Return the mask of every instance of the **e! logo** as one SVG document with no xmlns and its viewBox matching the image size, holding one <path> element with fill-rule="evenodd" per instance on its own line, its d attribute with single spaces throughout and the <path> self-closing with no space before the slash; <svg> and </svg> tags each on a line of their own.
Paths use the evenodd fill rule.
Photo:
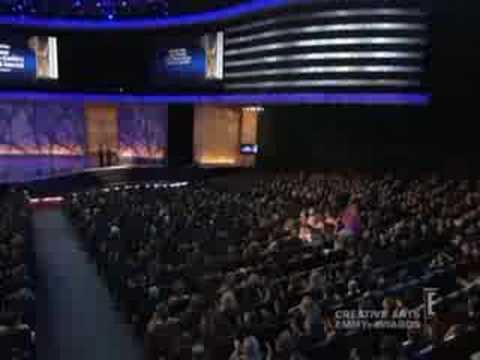
<svg viewBox="0 0 480 360">
<path fill-rule="evenodd" d="M 435 298 L 438 292 L 438 288 L 425 288 L 424 291 L 425 317 L 430 318 L 434 316 L 435 312 L 433 311 L 434 301 L 435 303 Z"/>
</svg>

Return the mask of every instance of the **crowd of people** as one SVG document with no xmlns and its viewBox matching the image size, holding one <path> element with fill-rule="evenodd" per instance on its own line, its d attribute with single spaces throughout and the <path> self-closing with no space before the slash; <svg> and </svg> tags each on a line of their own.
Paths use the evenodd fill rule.
<svg viewBox="0 0 480 360">
<path fill-rule="evenodd" d="M 260 180 L 247 190 L 222 189 L 205 182 L 192 183 L 182 187 L 165 186 L 158 184 L 131 185 L 71 194 L 67 202 L 67 209 L 81 233 L 86 250 L 95 258 L 99 273 L 104 277 L 113 296 L 126 316 L 144 339 L 148 359 L 224 359 L 239 360 L 284 359 L 427 359 L 435 350 L 455 343 L 445 341 L 478 334 L 479 290 L 476 281 L 480 259 L 480 185 L 470 181 L 444 180 L 433 177 L 415 180 L 328 175 L 282 174 Z M 414 310 L 423 315 L 415 327 L 377 330 L 344 326 L 339 316 L 353 310 L 378 310 L 393 320 L 398 312 Z M 425 312 L 424 288 L 437 288 L 435 313 Z M 467 314 L 465 318 L 451 317 L 451 313 Z"/>
<path fill-rule="evenodd" d="M 35 337 L 35 281 L 33 268 L 34 264 L 34 257 L 31 244 L 29 211 L 26 206 L 24 194 L 7 191 L 1 195 L 0 210 L 0 359 L 15 360 L 34 359 L 35 355 L 34 345 Z"/>
</svg>

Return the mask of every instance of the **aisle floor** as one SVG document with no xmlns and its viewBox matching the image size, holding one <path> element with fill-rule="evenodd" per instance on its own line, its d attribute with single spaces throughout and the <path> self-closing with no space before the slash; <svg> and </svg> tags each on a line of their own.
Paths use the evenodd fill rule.
<svg viewBox="0 0 480 360">
<path fill-rule="evenodd" d="M 78 245 L 75 232 L 69 220 L 60 209 L 37 209 L 33 215 L 34 237 L 38 276 L 37 303 L 37 360 L 144 360 L 141 342 L 134 337 L 132 327 L 124 323 L 122 315 L 116 311 L 111 297 L 102 280 L 97 276 L 95 264 L 90 261 L 87 255 Z"/>
</svg>

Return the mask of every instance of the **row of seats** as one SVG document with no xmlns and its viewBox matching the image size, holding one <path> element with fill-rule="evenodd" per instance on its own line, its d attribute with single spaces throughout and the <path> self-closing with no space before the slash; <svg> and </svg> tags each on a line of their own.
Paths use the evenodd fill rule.
<svg viewBox="0 0 480 360">
<path fill-rule="evenodd" d="M 7 191 L 2 197 L 0 205 L 0 352 L 2 360 L 35 359 L 35 290 L 34 255 L 31 240 L 30 216 L 23 193 Z"/>
</svg>

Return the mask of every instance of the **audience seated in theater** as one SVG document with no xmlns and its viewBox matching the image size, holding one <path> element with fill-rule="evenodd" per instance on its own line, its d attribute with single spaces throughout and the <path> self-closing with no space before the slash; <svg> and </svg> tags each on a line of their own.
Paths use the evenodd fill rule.
<svg viewBox="0 0 480 360">
<path fill-rule="evenodd" d="M 475 266 L 479 262 L 480 196 L 478 185 L 472 182 L 441 179 L 436 177 L 408 180 L 387 176 L 380 178 L 279 174 L 272 178 L 259 180 L 250 190 L 220 189 L 207 182 L 192 183 L 185 187 L 166 188 L 153 186 L 125 187 L 107 192 L 100 190 L 71 195 L 67 208 L 82 234 L 88 251 L 95 257 L 99 269 L 129 320 L 144 337 L 149 359 L 181 359 L 185 351 L 194 359 L 305 359 L 328 358 L 374 359 L 413 358 L 429 346 L 442 347 L 445 334 L 436 317 L 428 321 L 422 318 L 417 331 L 348 331 L 339 327 L 336 310 L 384 309 L 390 318 L 403 309 L 421 309 L 423 302 L 422 288 L 440 287 L 440 302 L 447 301 L 449 294 L 463 291 L 456 278 L 456 263 L 464 266 L 465 282 L 476 279 Z"/>
<path fill-rule="evenodd" d="M 26 208 L 23 193 L 9 191 L 2 196 L 0 204 L 0 353 L 2 359 L 28 359 L 33 358 L 34 352 L 35 328 L 35 312 L 34 277 L 32 276 L 33 260 L 29 229 L 29 214 Z"/>
</svg>

